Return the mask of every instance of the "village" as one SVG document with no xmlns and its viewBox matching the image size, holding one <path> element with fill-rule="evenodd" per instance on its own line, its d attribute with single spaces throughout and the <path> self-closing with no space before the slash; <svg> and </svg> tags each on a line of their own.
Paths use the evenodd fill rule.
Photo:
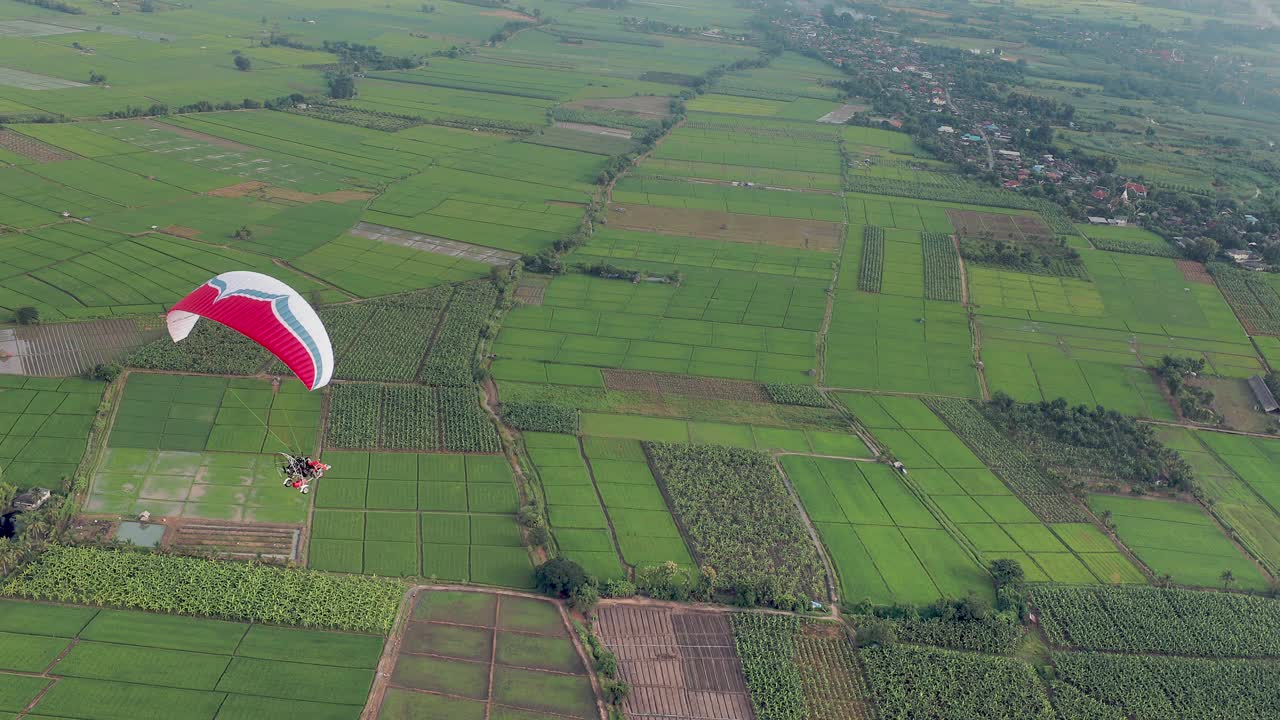
<svg viewBox="0 0 1280 720">
<path fill-rule="evenodd" d="M 1062 206 L 1074 220 L 1095 225 L 1139 226 L 1157 233 L 1185 253 L 1206 260 L 1217 254 L 1249 270 L 1264 270 L 1280 263 L 1280 223 L 1239 210 L 1235 201 L 1156 186 L 1142 178 L 1119 174 L 1115 158 L 1073 154 L 1054 144 L 1055 128 L 1078 128 L 1071 105 L 1012 92 L 1003 98 L 992 95 L 983 79 L 990 76 L 1014 86 L 1022 67 L 998 48 L 955 51 L 928 45 L 879 23 L 877 17 L 844 11 L 819 15 L 787 15 L 773 21 L 789 45 L 839 67 L 850 77 L 843 89 L 867 99 L 868 110 L 851 114 L 847 122 L 907 131 L 940 159 L 956 163 L 968 177 L 1008 191 L 1044 198 Z M 1143 51 L 1147 60 L 1180 65 L 1185 57 L 1177 49 Z M 1096 44 L 1108 40 L 1102 33 L 1078 33 L 1069 41 Z"/>
</svg>

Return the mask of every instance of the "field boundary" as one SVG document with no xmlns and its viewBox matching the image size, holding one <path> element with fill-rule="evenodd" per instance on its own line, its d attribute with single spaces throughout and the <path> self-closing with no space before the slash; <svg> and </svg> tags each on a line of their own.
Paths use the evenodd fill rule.
<svg viewBox="0 0 1280 720">
<path fill-rule="evenodd" d="M 818 532 L 778 458 L 780 455 L 772 455 L 771 460 L 796 508 L 799 513 L 817 553 L 822 561 L 824 568 L 824 578 L 827 589 L 829 603 L 833 613 L 838 613 L 839 596 L 837 592 L 838 581 L 836 572 Z"/>
</svg>

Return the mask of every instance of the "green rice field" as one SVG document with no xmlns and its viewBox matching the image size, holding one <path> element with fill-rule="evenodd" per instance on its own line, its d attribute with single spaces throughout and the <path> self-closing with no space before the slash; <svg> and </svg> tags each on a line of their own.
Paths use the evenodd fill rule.
<svg viewBox="0 0 1280 720">
<path fill-rule="evenodd" d="M 379 636 L 329 632 L 137 612 L 7 600 L 0 600 L 0 629 L 5 637 L 5 649 L 0 655 L 0 711 L 19 715 L 33 703 L 29 717 L 129 718 L 163 718 L 180 706 L 183 717 L 213 719 L 217 717 L 290 717 L 359 718 L 370 689 L 385 639 Z"/>
<path fill-rule="evenodd" d="M 532 567 L 515 517 L 518 501 L 510 465 L 500 456 L 330 451 L 322 459 L 333 467 L 316 485 L 309 565 L 316 569 L 387 576 L 406 576 L 524 588 L 532 585 Z"/>
<path fill-rule="evenodd" d="M 1090 495 L 1089 506 L 1096 514 L 1109 513 L 1118 537 L 1157 575 L 1171 575 L 1175 583 L 1211 587 L 1222 586 L 1221 574 L 1230 571 L 1238 588 L 1257 589 L 1265 586 L 1265 580 L 1258 566 L 1227 538 L 1203 509 L 1193 504 L 1159 500 L 1097 495 Z"/>
<path fill-rule="evenodd" d="M 33 378 L 0 374 L 0 467 L 5 482 L 21 489 L 38 486 L 52 489 L 61 488 L 63 481 L 73 476 L 84 455 L 90 431 L 102 399 L 104 384 L 80 379 Z"/>
</svg>

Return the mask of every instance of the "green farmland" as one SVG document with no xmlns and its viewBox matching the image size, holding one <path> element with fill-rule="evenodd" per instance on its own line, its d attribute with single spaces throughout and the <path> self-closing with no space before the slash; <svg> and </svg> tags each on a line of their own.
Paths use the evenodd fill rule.
<svg viewBox="0 0 1280 720">
<path fill-rule="evenodd" d="M 776 0 L 329 2 L 0 0 L 0 720 L 292 719 L 594 720 L 598 718 L 886 720 L 1249 720 L 1280 716 L 1280 423 L 1261 387 L 1280 397 L 1280 70 L 1273 2 L 1178 3 L 907 0 L 825 8 Z M 233 271 L 263 274 L 289 287 L 235 287 Z M 198 288 L 199 323 L 168 311 Z"/>
</svg>

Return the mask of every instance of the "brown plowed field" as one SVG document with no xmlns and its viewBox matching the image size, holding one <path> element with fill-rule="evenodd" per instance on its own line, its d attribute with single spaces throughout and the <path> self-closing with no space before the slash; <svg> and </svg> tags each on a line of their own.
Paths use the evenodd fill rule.
<svg viewBox="0 0 1280 720">
<path fill-rule="evenodd" d="M 1178 268 L 1182 273 L 1184 277 L 1187 281 L 1213 285 L 1214 281 L 1212 277 L 1201 263 L 1188 260 L 1177 260 L 1176 263 Z"/>
<path fill-rule="evenodd" d="M 602 371 L 607 390 L 648 392 L 658 394 L 674 394 L 700 398 L 760 402 L 771 402 L 762 387 L 758 383 L 636 371 L 606 369 Z"/>
<path fill-rule="evenodd" d="M 605 111 L 620 112 L 630 114 L 653 116 L 664 116 L 668 114 L 670 107 L 670 98 L 663 96 L 635 96 L 618 98 L 599 98 L 567 103 L 564 107 Z"/>
<path fill-rule="evenodd" d="M 984 233 L 990 233 L 990 239 L 1045 245 L 1055 244 L 1054 233 L 1038 215 L 1028 216 L 1020 216 L 949 209 L 945 212 L 961 237 L 983 238 Z"/>
<path fill-rule="evenodd" d="M 842 236 L 842 224 L 833 222 L 728 213 L 724 212 L 628 204 L 624 206 L 611 203 L 608 218 L 610 227 L 689 237 L 755 244 L 761 244 L 832 252 L 837 248 Z"/>
<path fill-rule="evenodd" d="M 632 691 L 624 706 L 627 716 L 634 720 L 681 719 L 750 720 L 754 716 L 740 661 L 737 656 L 728 615 L 663 607 L 641 607 L 611 604 L 600 609 L 598 631 L 608 647 L 618 655 L 621 677 L 631 685 Z"/>
</svg>

